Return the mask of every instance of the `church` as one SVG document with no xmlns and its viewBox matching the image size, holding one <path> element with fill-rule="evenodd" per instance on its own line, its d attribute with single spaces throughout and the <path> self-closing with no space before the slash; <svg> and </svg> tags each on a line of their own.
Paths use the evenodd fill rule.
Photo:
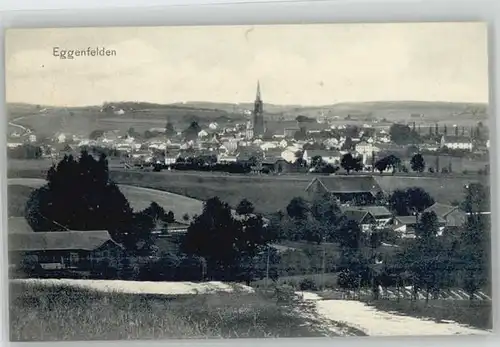
<svg viewBox="0 0 500 347">
<path fill-rule="evenodd" d="M 246 136 L 248 139 L 255 138 L 262 138 L 265 133 L 265 128 L 263 112 L 263 102 L 261 96 L 260 86 L 260 82 L 258 80 L 257 87 L 256 98 L 254 103 L 253 118 L 253 123 L 248 121 L 246 132 Z"/>
</svg>

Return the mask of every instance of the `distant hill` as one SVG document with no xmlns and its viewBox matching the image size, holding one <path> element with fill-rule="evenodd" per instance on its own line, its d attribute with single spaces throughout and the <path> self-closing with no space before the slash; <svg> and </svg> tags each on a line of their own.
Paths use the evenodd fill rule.
<svg viewBox="0 0 500 347">
<path fill-rule="evenodd" d="M 113 102 L 104 105 L 113 106 L 115 110 L 123 110 L 123 114 L 112 111 L 101 112 L 102 106 L 74 107 L 68 108 L 15 103 L 7 105 L 9 121 L 15 120 L 16 124 L 22 125 L 44 134 L 51 134 L 60 131 L 86 135 L 97 128 L 105 130 L 126 130 L 132 126 L 138 131 L 144 131 L 152 127 L 163 127 L 167 120 L 175 124 L 176 128 L 185 128 L 190 121 L 197 121 L 202 125 L 214 121 L 221 123 L 234 123 L 244 121 L 250 117 L 244 112 L 253 109 L 253 103 L 238 104 L 194 101 L 184 103 L 162 104 L 143 102 Z M 380 102 L 357 102 L 318 106 L 308 106 L 264 104 L 266 119 L 272 122 L 291 121 L 300 115 L 316 119 L 321 116 L 342 121 L 348 119 L 363 122 L 375 121 L 404 122 L 414 121 L 420 124 L 430 124 L 435 122 L 468 125 L 487 120 L 487 104 L 471 103 L 404 101 L 384 101 Z"/>
</svg>

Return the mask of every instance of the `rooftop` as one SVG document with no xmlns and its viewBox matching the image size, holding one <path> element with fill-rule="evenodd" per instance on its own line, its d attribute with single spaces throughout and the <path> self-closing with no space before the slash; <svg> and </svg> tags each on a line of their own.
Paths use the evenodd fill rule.
<svg viewBox="0 0 500 347">
<path fill-rule="evenodd" d="M 332 176 L 330 177 L 314 178 L 311 183 L 306 188 L 307 191 L 313 182 L 318 181 L 331 193 L 350 193 L 369 192 L 375 194 L 382 191 L 381 187 L 379 185 L 375 179 L 371 176 Z"/>
<path fill-rule="evenodd" d="M 346 207 L 341 207 L 342 212 L 353 211 L 363 211 L 371 214 L 375 217 L 390 216 L 392 216 L 392 213 L 386 207 L 382 206 L 350 206 Z"/>
<path fill-rule="evenodd" d="M 24 233 L 10 234 L 8 237 L 9 250 L 16 251 L 58 250 L 84 250 L 91 251 L 100 247 L 109 241 L 114 242 L 107 231 L 71 231 L 57 232 L 40 232 Z"/>
</svg>

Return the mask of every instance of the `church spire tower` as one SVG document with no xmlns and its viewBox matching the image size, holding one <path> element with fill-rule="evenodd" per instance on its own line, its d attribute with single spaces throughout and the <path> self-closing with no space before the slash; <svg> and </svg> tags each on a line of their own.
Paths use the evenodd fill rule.
<svg viewBox="0 0 500 347">
<path fill-rule="evenodd" d="M 253 133 L 254 137 L 262 137 L 265 133 L 263 113 L 263 103 L 261 97 L 260 81 L 257 82 L 257 87 L 256 98 L 254 103 L 253 122 Z"/>
</svg>

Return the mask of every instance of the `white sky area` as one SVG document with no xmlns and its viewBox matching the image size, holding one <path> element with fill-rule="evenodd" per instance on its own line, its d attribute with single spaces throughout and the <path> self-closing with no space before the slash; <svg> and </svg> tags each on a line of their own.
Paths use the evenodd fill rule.
<svg viewBox="0 0 500 347">
<path fill-rule="evenodd" d="M 255 99 L 256 83 L 260 80 L 264 103 L 283 104 L 323 105 L 346 102 L 405 100 L 466 102 L 488 102 L 488 72 L 487 27 L 485 23 L 402 23 L 398 24 L 333 24 L 234 26 L 27 29 L 11 29 L 6 32 L 6 101 L 59 106 L 97 105 L 107 101 L 141 101 L 167 103 L 188 101 L 237 102 L 251 102 Z M 116 56 L 104 57 L 79 57 L 63 60 L 53 55 L 54 46 L 63 49 L 84 49 L 97 47 L 116 50 Z"/>
</svg>

